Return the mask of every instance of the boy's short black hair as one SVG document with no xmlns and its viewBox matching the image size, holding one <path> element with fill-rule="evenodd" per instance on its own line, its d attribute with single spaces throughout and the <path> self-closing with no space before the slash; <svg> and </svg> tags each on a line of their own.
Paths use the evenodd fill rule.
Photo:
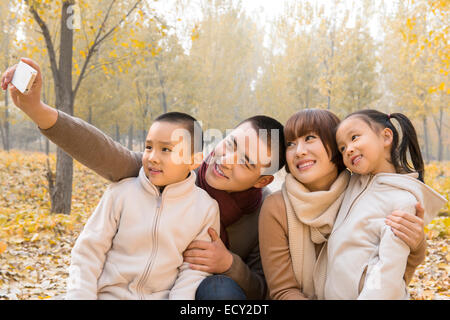
<svg viewBox="0 0 450 320">
<path fill-rule="evenodd" d="M 278 156 L 278 165 L 273 172 L 267 174 L 274 174 L 278 171 L 283 168 L 286 162 L 285 156 L 286 150 L 284 135 L 284 127 L 280 122 L 275 119 L 268 116 L 262 115 L 257 115 L 246 119 L 241 122 L 237 127 L 245 123 L 249 122 L 256 131 L 259 137 L 259 129 L 266 130 L 267 134 L 267 145 L 270 150 L 272 150 L 272 144 L 271 146 L 272 138 L 272 130 L 278 130 L 278 138 L 275 142 L 278 146 L 278 155 L 271 154 L 271 159 L 276 159 L 275 156 Z"/>
<path fill-rule="evenodd" d="M 201 126 L 199 122 L 193 117 L 185 113 L 179 112 L 168 112 L 157 117 L 154 121 L 157 122 L 162 122 L 177 123 L 181 124 L 189 131 L 191 138 L 191 150 L 195 153 L 202 152 L 203 148 L 203 131 Z"/>
</svg>

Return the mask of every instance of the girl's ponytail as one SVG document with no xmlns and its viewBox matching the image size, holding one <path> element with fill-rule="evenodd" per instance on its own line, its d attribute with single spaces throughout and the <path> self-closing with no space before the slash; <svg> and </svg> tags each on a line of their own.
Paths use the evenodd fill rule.
<svg viewBox="0 0 450 320">
<path fill-rule="evenodd" d="M 399 146 L 397 150 L 391 149 L 391 157 L 394 152 L 396 153 L 396 157 L 400 163 L 401 167 L 407 172 L 417 171 L 419 175 L 418 179 L 424 183 L 424 163 L 420 149 L 418 140 L 415 128 L 411 122 L 404 114 L 400 113 L 394 113 L 389 115 L 388 116 L 388 120 L 392 119 L 396 119 L 400 126 L 402 133 L 402 138 Z M 410 154 L 413 167 L 408 163 L 408 149 Z"/>
</svg>

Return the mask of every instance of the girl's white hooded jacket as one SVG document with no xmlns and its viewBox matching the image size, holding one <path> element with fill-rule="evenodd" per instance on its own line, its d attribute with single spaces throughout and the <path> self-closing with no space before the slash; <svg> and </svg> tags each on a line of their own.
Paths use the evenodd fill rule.
<svg viewBox="0 0 450 320">
<path fill-rule="evenodd" d="M 220 221 L 218 204 L 202 189 L 195 185 L 196 175 L 192 170 L 188 178 L 180 182 L 166 186 L 162 193 L 150 182 L 141 168 L 138 178 L 128 178 L 109 186 L 93 214 L 89 218 L 72 251 L 66 299 L 194 299 L 197 287 L 208 273 L 190 269 L 187 263 L 183 263 L 183 252 L 193 240 L 211 241 L 207 231 L 210 226 L 219 233 L 220 229 L 219 225 Z"/>
<path fill-rule="evenodd" d="M 418 173 L 404 174 L 378 173 L 380 174 L 364 176 L 353 174 L 351 178 L 335 223 L 327 244 L 327 249 L 320 253 L 321 265 L 326 259 L 326 279 L 323 293 L 320 289 L 320 282 L 315 274 L 319 298 L 332 299 L 405 299 L 409 297 L 405 283 L 403 279 L 409 253 L 409 247 L 399 238 L 394 235 L 391 229 L 385 222 L 385 218 L 395 210 L 401 210 L 414 214 L 416 202 L 420 202 L 425 210 L 424 220 L 426 225 L 436 216 L 440 208 L 446 203 L 445 199 L 432 189 L 416 179 Z"/>
</svg>

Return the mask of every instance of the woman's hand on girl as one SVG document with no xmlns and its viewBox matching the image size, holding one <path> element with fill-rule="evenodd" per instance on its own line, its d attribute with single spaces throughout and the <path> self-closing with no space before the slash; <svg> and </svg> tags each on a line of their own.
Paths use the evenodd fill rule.
<svg viewBox="0 0 450 320">
<path fill-rule="evenodd" d="M 422 242 L 425 238 L 424 229 L 424 210 L 420 203 L 416 203 L 416 215 L 401 211 L 395 211 L 387 217 L 385 221 L 387 225 L 391 226 L 392 230 L 396 236 L 402 240 L 409 246 L 411 251 L 413 252 L 417 250 Z"/>
</svg>

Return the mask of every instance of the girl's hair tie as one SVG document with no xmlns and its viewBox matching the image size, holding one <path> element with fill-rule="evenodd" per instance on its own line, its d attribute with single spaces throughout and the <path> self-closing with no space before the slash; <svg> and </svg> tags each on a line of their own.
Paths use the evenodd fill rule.
<svg viewBox="0 0 450 320">
<path fill-rule="evenodd" d="M 387 115 L 388 119 L 389 121 L 391 117 L 391 114 L 389 114 Z"/>
</svg>

